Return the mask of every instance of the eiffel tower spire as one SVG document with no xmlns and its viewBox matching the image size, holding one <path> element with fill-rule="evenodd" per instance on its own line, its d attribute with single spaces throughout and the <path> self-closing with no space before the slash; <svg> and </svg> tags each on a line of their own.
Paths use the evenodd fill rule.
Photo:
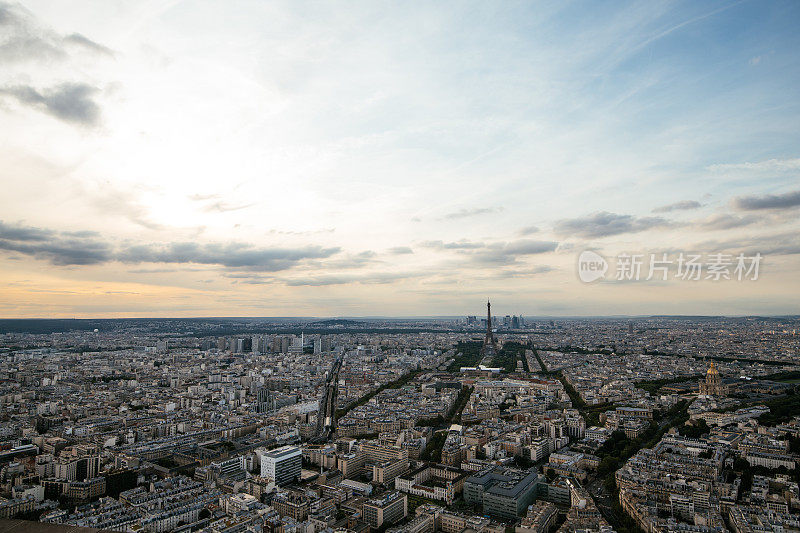
<svg viewBox="0 0 800 533">
<path fill-rule="evenodd" d="M 497 350 L 497 344 L 492 329 L 492 324 L 491 305 L 489 300 L 487 298 L 487 328 L 481 352 L 484 356 L 489 355 L 493 355 Z"/>
</svg>

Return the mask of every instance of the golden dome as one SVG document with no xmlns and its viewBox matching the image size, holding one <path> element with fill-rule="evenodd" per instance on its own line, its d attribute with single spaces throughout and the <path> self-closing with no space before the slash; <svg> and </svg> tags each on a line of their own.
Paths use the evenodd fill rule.
<svg viewBox="0 0 800 533">
<path fill-rule="evenodd" d="M 707 375 L 715 375 L 719 374 L 718 370 L 714 367 L 714 364 L 712 360 L 710 367 L 707 372 Z"/>
</svg>

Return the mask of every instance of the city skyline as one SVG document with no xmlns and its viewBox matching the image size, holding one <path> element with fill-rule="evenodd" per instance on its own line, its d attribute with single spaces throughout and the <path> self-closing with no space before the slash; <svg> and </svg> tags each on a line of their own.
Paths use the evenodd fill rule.
<svg viewBox="0 0 800 533">
<path fill-rule="evenodd" d="M 256 316 L 479 316 L 488 296 L 504 316 L 798 315 L 800 258 L 800 38 L 796 31 L 800 5 L 789 2 L 469 4 L 406 6 L 389 3 L 322 4 L 225 2 L 25 2 L 0 5 L 0 318 Z M 672 263 L 669 279 L 614 279 L 614 260 L 622 253 L 677 257 L 681 254 L 763 255 L 757 280 L 676 279 Z M 579 254 L 588 249 L 613 262 L 606 280 L 582 283 L 576 268 Z"/>
</svg>

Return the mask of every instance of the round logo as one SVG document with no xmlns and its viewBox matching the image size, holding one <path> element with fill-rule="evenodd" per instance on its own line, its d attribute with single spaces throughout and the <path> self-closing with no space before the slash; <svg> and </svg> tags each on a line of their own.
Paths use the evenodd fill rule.
<svg viewBox="0 0 800 533">
<path fill-rule="evenodd" d="M 592 251 L 586 250 L 581 253 L 578 258 L 578 275 L 581 281 L 587 283 L 595 281 L 604 277 L 608 269 L 608 263 L 602 256 Z"/>
</svg>

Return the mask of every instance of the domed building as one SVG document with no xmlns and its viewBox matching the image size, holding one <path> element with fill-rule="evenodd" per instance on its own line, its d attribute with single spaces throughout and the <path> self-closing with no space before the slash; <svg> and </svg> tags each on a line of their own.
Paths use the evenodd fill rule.
<svg viewBox="0 0 800 533">
<path fill-rule="evenodd" d="M 707 371 L 705 381 L 700 381 L 699 386 L 699 394 L 711 396 L 726 396 L 728 392 L 727 387 L 723 382 L 718 370 L 715 367 L 712 360 L 710 367 Z"/>
</svg>

